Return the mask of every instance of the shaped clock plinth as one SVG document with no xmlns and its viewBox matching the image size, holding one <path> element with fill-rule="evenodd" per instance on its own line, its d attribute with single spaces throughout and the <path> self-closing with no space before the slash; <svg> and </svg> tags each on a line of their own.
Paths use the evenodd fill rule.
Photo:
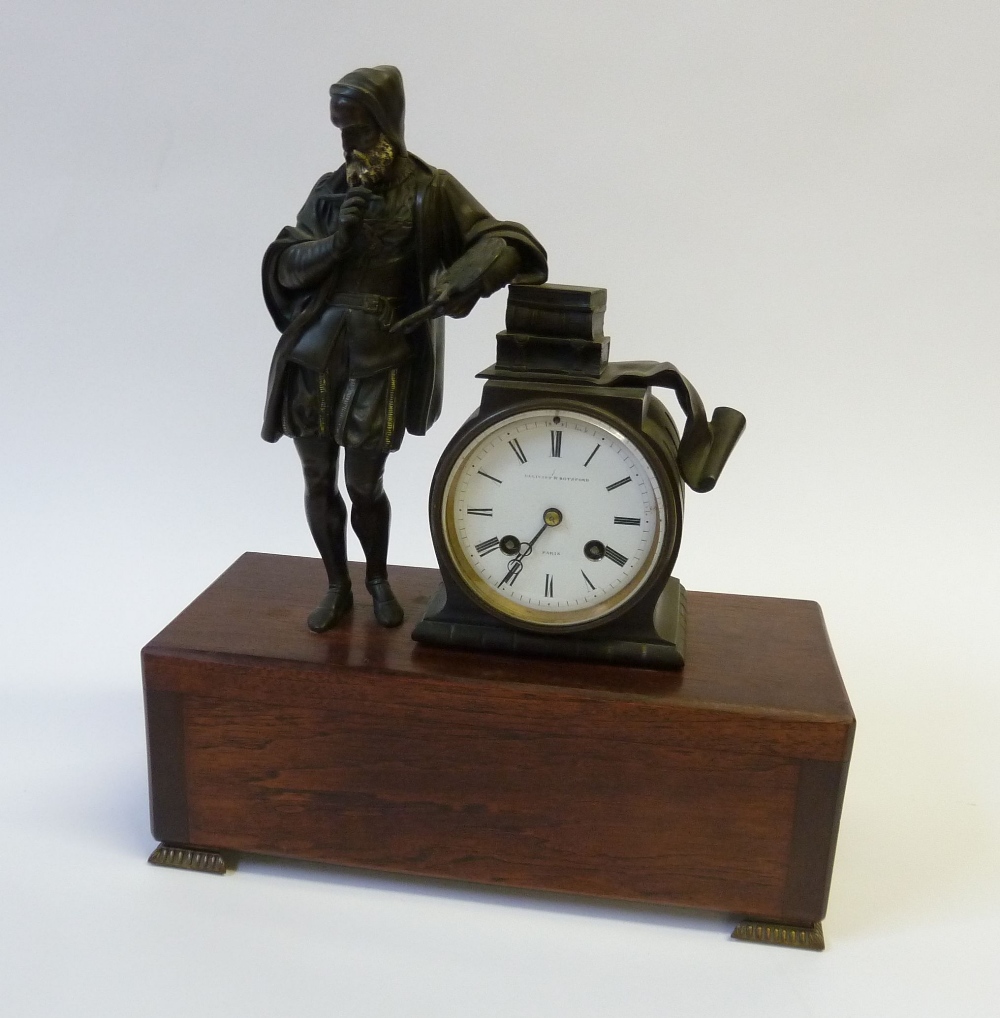
<svg viewBox="0 0 1000 1018">
<path fill-rule="evenodd" d="M 570 635 L 562 632 L 557 636 L 484 622 L 482 612 L 459 591 L 442 583 L 430 601 L 424 616 L 414 629 L 413 636 L 418 642 L 432 646 L 461 648 L 486 652 L 600 662 L 630 666 L 681 669 L 684 663 L 686 605 L 684 589 L 676 578 L 669 578 L 667 584 L 649 610 L 635 616 L 630 626 L 617 628 L 613 638 L 603 629 L 590 635 L 587 630 L 579 630 Z M 641 617 L 647 622 L 644 628 L 636 621 Z"/>
</svg>

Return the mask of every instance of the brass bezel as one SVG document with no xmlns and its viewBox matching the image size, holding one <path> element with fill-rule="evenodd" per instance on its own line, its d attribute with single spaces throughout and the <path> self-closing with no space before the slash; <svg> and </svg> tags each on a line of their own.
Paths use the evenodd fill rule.
<svg viewBox="0 0 1000 1018">
<path fill-rule="evenodd" d="M 504 621 L 537 631 L 568 630 L 587 628 L 599 622 L 604 622 L 625 610 L 643 590 L 656 572 L 666 543 L 668 505 L 664 493 L 665 476 L 655 457 L 643 447 L 646 443 L 622 432 L 619 422 L 595 409 L 557 400 L 546 401 L 489 419 L 482 427 L 466 437 L 466 443 L 452 465 L 444 485 L 441 501 L 440 525 L 448 557 L 467 594 L 486 611 Z M 557 415 L 573 415 L 602 430 L 620 442 L 640 460 L 650 479 L 657 507 L 656 529 L 651 550 L 636 575 L 622 588 L 610 597 L 586 608 L 561 611 L 546 611 L 519 604 L 501 595 L 475 571 L 465 553 L 458 538 L 454 514 L 455 482 L 466 463 L 487 436 L 522 419 Z"/>
</svg>

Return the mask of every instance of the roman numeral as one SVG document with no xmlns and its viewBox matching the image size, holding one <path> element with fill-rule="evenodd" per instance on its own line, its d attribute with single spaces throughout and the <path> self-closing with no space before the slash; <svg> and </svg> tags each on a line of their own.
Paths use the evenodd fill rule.
<svg viewBox="0 0 1000 1018">
<path fill-rule="evenodd" d="M 641 518 L 614 516 L 614 524 L 618 525 L 639 526 L 641 523 Z"/>
<path fill-rule="evenodd" d="M 585 572 L 582 570 L 580 571 L 591 590 L 595 590 L 596 588 Z"/>
<path fill-rule="evenodd" d="M 600 448 L 599 443 L 592 451 L 585 462 L 584 461 L 584 466 L 587 467 Z"/>
<path fill-rule="evenodd" d="M 492 517 L 493 513 L 493 508 L 470 508 L 466 510 L 468 515 L 473 515 L 487 517 Z"/>
<path fill-rule="evenodd" d="M 476 545 L 475 546 L 476 551 L 482 556 L 484 556 L 495 550 L 499 547 L 499 539 L 495 536 Z"/>
<path fill-rule="evenodd" d="M 627 476 L 605 487 L 608 492 L 616 489 L 619 487 L 631 482 L 632 478 Z"/>
<path fill-rule="evenodd" d="M 499 484 L 503 484 L 502 480 L 501 480 L 486 472 L 482 470 L 476 471 L 481 475 Z"/>
<path fill-rule="evenodd" d="M 526 461 L 526 457 L 517 439 L 513 439 L 508 442 L 514 453 L 518 459 L 523 465 Z"/>
<path fill-rule="evenodd" d="M 545 581 L 545 597 L 550 598 L 554 596 L 553 583 L 553 579 L 550 574 L 546 574 Z"/>
<path fill-rule="evenodd" d="M 561 457 L 562 431 L 556 430 L 550 431 L 551 445 L 551 457 Z"/>
<path fill-rule="evenodd" d="M 614 562 L 620 567 L 624 566 L 628 560 L 626 556 L 609 546 L 605 546 L 605 556 Z"/>
</svg>

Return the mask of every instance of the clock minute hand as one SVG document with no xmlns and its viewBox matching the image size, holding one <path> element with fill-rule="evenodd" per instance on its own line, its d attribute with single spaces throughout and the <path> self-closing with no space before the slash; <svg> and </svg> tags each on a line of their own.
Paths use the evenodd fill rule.
<svg viewBox="0 0 1000 1018">
<path fill-rule="evenodd" d="M 523 566 L 523 558 L 530 553 L 534 544 L 549 526 L 548 522 L 543 522 L 542 526 L 532 539 L 527 545 L 511 562 L 507 572 L 498 585 L 502 587 L 505 583 L 509 582 L 519 574 Z"/>
<path fill-rule="evenodd" d="M 517 558 L 518 562 L 531 552 L 533 546 L 541 535 L 549 526 L 548 522 L 544 522 L 541 528 L 527 545 L 525 549 L 518 554 Z"/>
<path fill-rule="evenodd" d="M 523 567 L 520 559 L 514 559 L 511 563 L 506 573 L 497 585 L 498 588 L 509 582 L 511 582 L 520 572 Z"/>
</svg>

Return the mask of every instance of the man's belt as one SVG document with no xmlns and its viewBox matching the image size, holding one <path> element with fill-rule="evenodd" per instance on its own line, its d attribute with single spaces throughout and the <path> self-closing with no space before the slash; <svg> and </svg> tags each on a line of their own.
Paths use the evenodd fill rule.
<svg viewBox="0 0 1000 1018">
<path fill-rule="evenodd" d="M 330 302 L 331 304 L 378 315 L 387 315 L 391 313 L 398 302 L 394 299 L 374 294 L 367 294 L 340 292 L 334 294 Z"/>
</svg>

